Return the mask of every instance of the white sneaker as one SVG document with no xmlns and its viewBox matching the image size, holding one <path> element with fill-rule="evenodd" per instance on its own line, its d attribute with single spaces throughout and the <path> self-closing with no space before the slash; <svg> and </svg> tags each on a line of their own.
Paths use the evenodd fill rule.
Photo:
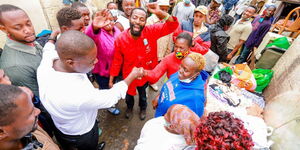
<svg viewBox="0 0 300 150">
<path fill-rule="evenodd" d="M 155 83 L 156 84 L 151 84 L 150 87 L 156 92 L 159 90 L 157 84 Z"/>
</svg>

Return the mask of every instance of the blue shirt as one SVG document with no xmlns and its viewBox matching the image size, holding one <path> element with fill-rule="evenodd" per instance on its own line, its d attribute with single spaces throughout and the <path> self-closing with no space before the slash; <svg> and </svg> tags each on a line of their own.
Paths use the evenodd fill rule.
<svg viewBox="0 0 300 150">
<path fill-rule="evenodd" d="M 224 0 L 224 6 L 225 10 L 231 10 L 232 8 L 239 0 Z"/>
<path fill-rule="evenodd" d="M 190 83 L 184 83 L 179 80 L 178 76 L 178 72 L 173 74 L 167 82 L 162 87 L 158 101 L 158 106 L 156 110 L 155 117 L 163 116 L 167 111 L 169 107 L 170 107 L 174 104 L 180 104 L 184 105 L 188 107 L 193 111 L 200 117 L 203 115 L 204 109 L 205 98 L 204 95 L 204 87 L 206 80 L 208 77 L 208 73 L 204 71 L 201 71 L 200 75 L 194 80 Z"/>
</svg>

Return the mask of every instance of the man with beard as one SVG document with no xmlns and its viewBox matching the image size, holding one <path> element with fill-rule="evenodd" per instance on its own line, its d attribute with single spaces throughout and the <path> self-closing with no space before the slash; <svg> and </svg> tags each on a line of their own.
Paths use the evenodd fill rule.
<svg viewBox="0 0 300 150">
<path fill-rule="evenodd" d="M 54 143 L 50 137 L 38 126 L 37 122 L 37 118 L 40 112 L 40 110 L 34 107 L 31 101 L 32 97 L 31 98 L 32 94 L 30 90 L 23 87 L 17 87 L 12 85 L 8 85 L 0 84 L 0 116 L 1 114 L 0 123 L 0 150 L 19 150 L 23 149 L 30 150 L 40 149 L 45 150 L 59 150 L 58 146 Z"/>
<path fill-rule="evenodd" d="M 117 21 L 116 22 L 116 26 L 122 31 L 123 31 L 129 28 L 129 17 L 132 11 L 135 7 L 135 1 L 133 0 L 123 0 L 122 3 L 122 7 L 124 11 L 124 14 L 123 14 L 119 16 L 118 17 Z"/>
<path fill-rule="evenodd" d="M 114 77 L 118 75 L 121 69 L 123 74 L 123 78 L 127 77 L 131 70 L 135 67 L 142 67 L 149 70 L 153 69 L 157 65 L 158 61 L 157 54 L 157 40 L 162 37 L 171 33 L 178 27 L 178 22 L 176 17 L 172 17 L 167 13 L 161 10 L 160 9 L 157 3 L 149 3 L 147 6 L 149 11 L 157 16 L 161 20 L 166 20 L 166 23 L 160 23 L 149 26 L 145 26 L 147 17 L 147 14 L 145 10 L 140 8 L 136 8 L 132 10 L 129 20 L 130 22 L 130 28 L 121 33 L 119 37 L 115 40 L 115 50 L 114 59 L 111 67 L 110 76 L 109 86 L 112 87 Z M 127 108 L 126 113 L 126 118 L 129 118 L 131 116 L 134 104 L 134 95 L 136 95 L 136 88 L 139 93 L 140 119 L 143 120 L 146 118 L 147 96 L 146 98 L 147 79 L 143 78 L 140 80 L 136 80 L 131 83 L 128 90 L 126 97 Z"/>
<path fill-rule="evenodd" d="M 30 88 L 36 96 L 39 96 L 39 92 L 36 75 L 36 70 L 39 65 L 42 58 L 42 48 L 35 40 L 36 38 L 34 28 L 29 17 L 28 16 L 25 11 L 15 6 L 7 4 L 2 4 L 4 5 L 0 5 L 0 30 L 6 33 L 8 38 L 7 39 L 0 60 L 0 68 L 3 69 L 14 85 L 21 86 L 25 86 Z"/>
</svg>

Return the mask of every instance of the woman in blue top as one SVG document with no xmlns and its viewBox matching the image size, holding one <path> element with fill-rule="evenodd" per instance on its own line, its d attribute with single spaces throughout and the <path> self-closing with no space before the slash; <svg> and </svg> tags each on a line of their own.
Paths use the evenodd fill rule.
<svg viewBox="0 0 300 150">
<path fill-rule="evenodd" d="M 205 66 L 205 58 L 201 54 L 197 53 L 192 53 L 182 60 L 182 61 L 178 72 L 172 75 L 168 81 L 164 84 L 159 95 L 158 99 L 153 101 L 153 106 L 156 110 L 155 117 L 163 116 L 167 112 L 168 108 L 174 104 L 180 104 L 184 105 L 188 107 L 193 111 L 200 117 L 203 115 L 204 109 L 205 100 L 204 91 L 204 86 L 208 77 L 208 73 L 202 70 Z"/>
</svg>

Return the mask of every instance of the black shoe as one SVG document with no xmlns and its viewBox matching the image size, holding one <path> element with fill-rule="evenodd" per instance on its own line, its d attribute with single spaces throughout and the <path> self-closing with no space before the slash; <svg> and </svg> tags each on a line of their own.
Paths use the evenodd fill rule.
<svg viewBox="0 0 300 150">
<path fill-rule="evenodd" d="M 139 114 L 140 120 L 145 120 L 146 116 L 146 110 L 141 110 Z"/>
<path fill-rule="evenodd" d="M 129 119 L 132 115 L 132 111 L 134 110 L 130 109 L 127 108 L 125 116 L 125 118 Z"/>
<path fill-rule="evenodd" d="M 105 142 L 102 142 L 98 144 L 98 146 L 97 150 L 104 150 L 105 144 Z"/>
</svg>

